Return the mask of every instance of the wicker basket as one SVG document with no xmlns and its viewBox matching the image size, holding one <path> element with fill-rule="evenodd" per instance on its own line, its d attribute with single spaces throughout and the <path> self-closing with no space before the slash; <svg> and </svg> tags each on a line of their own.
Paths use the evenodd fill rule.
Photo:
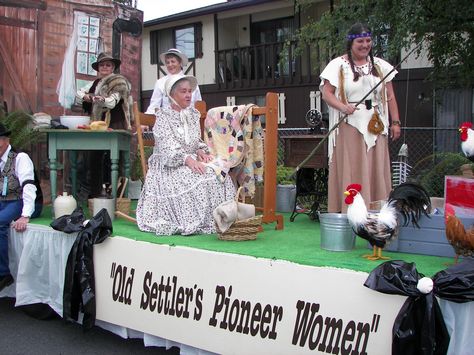
<svg viewBox="0 0 474 355">
<path fill-rule="evenodd" d="M 125 214 L 130 215 L 131 209 L 131 199 L 127 198 L 118 198 L 116 201 L 116 211 L 119 211 Z"/>
<path fill-rule="evenodd" d="M 247 219 L 237 221 L 232 224 L 226 232 L 221 232 L 217 227 L 218 240 L 236 241 L 256 240 L 257 234 L 261 229 L 262 219 L 262 215 L 258 215 Z M 235 200 L 238 201 L 242 187 L 239 188 L 236 194 Z M 244 198 L 241 199 L 244 200 Z"/>
<path fill-rule="evenodd" d="M 236 241 L 256 240 L 257 234 L 260 231 L 262 222 L 262 214 L 257 216 L 243 220 L 234 222 L 230 228 L 224 233 L 217 231 L 219 240 Z"/>
<path fill-rule="evenodd" d="M 121 190 L 120 194 L 116 200 L 116 211 L 119 211 L 127 215 L 130 215 L 131 207 L 131 199 L 129 198 L 124 198 L 123 196 L 128 182 L 128 178 L 124 177 L 123 177 L 119 179 L 119 188 L 117 189 Z"/>
</svg>

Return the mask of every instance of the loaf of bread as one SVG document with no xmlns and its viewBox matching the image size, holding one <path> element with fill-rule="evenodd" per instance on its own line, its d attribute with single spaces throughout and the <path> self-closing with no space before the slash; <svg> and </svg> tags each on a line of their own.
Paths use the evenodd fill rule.
<svg viewBox="0 0 474 355">
<path fill-rule="evenodd" d="M 102 131 L 107 130 L 107 125 L 105 121 L 94 121 L 90 123 L 90 128 L 91 130 L 95 130 Z"/>
</svg>

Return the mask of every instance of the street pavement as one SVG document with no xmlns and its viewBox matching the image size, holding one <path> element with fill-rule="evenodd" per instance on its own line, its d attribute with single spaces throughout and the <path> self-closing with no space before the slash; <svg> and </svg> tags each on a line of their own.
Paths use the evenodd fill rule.
<svg viewBox="0 0 474 355">
<path fill-rule="evenodd" d="M 175 355 L 179 354 L 179 349 L 174 347 L 168 350 L 156 347 L 144 347 L 142 339 L 124 339 L 98 327 L 93 327 L 90 331 L 84 332 L 78 323 L 68 323 L 58 317 L 46 320 L 41 320 L 33 318 L 20 309 L 14 306 L 14 298 L 0 298 L 0 355 L 35 355 L 39 354 L 46 355 L 52 354 L 71 355 L 79 354 L 83 355 L 134 354 L 142 354 Z"/>
</svg>

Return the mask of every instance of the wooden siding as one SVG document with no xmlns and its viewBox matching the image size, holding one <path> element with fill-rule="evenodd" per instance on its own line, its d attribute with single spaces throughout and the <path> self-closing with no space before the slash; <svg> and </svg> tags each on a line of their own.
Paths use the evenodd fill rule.
<svg viewBox="0 0 474 355">
<path fill-rule="evenodd" d="M 142 22 L 143 14 L 140 10 L 120 5 L 110 0 L 49 0 L 45 9 L 17 7 L 22 5 L 0 6 L 0 99 L 7 102 L 9 110 L 23 109 L 32 112 L 42 111 L 56 117 L 64 113 L 64 109 L 59 104 L 56 90 L 62 71 L 62 65 L 67 47 L 73 30 L 74 20 L 74 11 L 79 11 L 101 18 L 101 36 L 105 52 L 112 53 L 112 28 L 114 21 L 118 18 L 126 19 L 137 18 Z M 121 73 L 132 82 L 132 94 L 135 98 L 139 98 L 140 88 L 139 68 L 141 60 L 141 37 L 135 37 L 122 32 L 121 47 Z M 33 5 L 39 2 L 23 0 L 22 3 L 29 3 Z M 95 77 L 85 76 L 84 79 L 91 80 Z"/>
<path fill-rule="evenodd" d="M 36 28 L 37 20 L 37 9 L 16 8 L 0 7 L 0 17 L 2 20 L 0 23 L 0 58 L 1 64 L 0 71 L 2 72 L 0 86 L 2 90 L 0 94 L 7 103 L 9 108 L 25 107 L 29 111 L 37 107 L 37 80 L 36 82 L 38 41 Z"/>
</svg>

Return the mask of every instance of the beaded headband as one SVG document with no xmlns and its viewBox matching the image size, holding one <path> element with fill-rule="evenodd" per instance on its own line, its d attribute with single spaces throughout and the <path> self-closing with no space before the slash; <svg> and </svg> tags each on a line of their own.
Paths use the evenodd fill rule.
<svg viewBox="0 0 474 355">
<path fill-rule="evenodd" d="M 363 32 L 359 34 L 348 34 L 347 37 L 348 40 L 352 40 L 356 38 L 367 37 L 371 37 L 371 32 Z"/>
</svg>

